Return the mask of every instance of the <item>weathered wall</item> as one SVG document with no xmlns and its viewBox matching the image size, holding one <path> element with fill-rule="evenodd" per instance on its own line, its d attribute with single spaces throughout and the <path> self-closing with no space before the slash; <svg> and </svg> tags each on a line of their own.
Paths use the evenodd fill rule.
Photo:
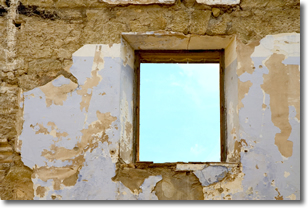
<svg viewBox="0 0 308 208">
<path fill-rule="evenodd" d="M 96 0 L 60 0 L 56 1 L 16 0 L 6 1 L 0 0 L 0 199 L 299 199 L 300 193 L 300 73 L 299 68 L 300 44 L 299 40 L 300 24 L 299 0 L 270 0 L 254 1 L 242 0 L 240 4 L 206 4 L 202 1 L 188 0 L 145 5 L 132 5 L 123 0 L 120 6 Z M 133 167 L 122 162 L 130 163 L 132 151 L 132 105 L 133 51 L 121 37 L 122 32 L 146 32 L 150 31 L 176 32 L 188 35 L 233 36 L 233 41 L 226 48 L 226 93 L 228 120 L 228 159 L 226 164 L 211 164 L 189 170 L 185 167 Z"/>
</svg>

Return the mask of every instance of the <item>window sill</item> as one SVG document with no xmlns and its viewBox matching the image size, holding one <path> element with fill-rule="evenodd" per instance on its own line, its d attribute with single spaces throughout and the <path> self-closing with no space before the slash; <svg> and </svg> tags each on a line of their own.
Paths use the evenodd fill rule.
<svg viewBox="0 0 308 208">
<path fill-rule="evenodd" d="M 154 168 L 152 169 L 159 168 L 165 168 L 170 169 L 176 171 L 195 171 L 202 170 L 205 168 L 212 166 L 222 166 L 227 168 L 240 167 L 240 163 L 217 162 L 190 162 L 186 163 L 182 162 L 172 163 L 163 163 L 145 162 L 137 162 L 134 164 L 122 164 L 122 167 L 130 168 L 143 169 Z"/>
</svg>

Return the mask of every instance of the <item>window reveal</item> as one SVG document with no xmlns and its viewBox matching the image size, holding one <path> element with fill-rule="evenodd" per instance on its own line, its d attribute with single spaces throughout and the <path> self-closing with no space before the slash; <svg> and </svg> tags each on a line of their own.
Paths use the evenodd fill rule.
<svg viewBox="0 0 308 208">
<path fill-rule="evenodd" d="M 223 50 L 218 50 L 214 51 L 136 51 L 136 84 L 135 88 L 136 96 L 135 143 L 135 162 L 152 161 L 156 163 L 169 162 L 221 162 L 225 161 L 225 135 L 224 94 L 223 75 Z M 208 89 L 209 93 L 202 93 L 202 89 L 198 89 L 198 84 L 200 88 L 209 88 L 212 84 L 212 89 Z M 183 106 L 175 106 L 177 102 L 182 102 Z M 206 103 L 206 98 L 213 102 Z M 169 86 L 181 88 L 176 90 Z M 209 83 L 202 82 L 202 77 L 204 77 L 204 81 Z M 186 74 L 189 80 L 185 80 Z M 181 98 L 180 93 L 185 94 Z M 196 80 L 191 80 L 193 76 Z M 186 157 L 189 153 L 191 157 Z M 215 106 L 207 106 L 207 104 Z M 192 108 L 199 108 L 198 110 Z"/>
</svg>

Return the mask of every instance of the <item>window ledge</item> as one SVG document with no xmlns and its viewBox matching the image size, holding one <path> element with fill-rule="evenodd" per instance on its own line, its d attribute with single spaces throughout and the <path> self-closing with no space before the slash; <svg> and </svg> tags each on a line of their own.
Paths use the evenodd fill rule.
<svg viewBox="0 0 308 208">
<path fill-rule="evenodd" d="M 123 164 L 121 165 L 130 168 L 144 169 L 151 168 L 166 168 L 171 169 L 177 171 L 195 171 L 202 170 L 208 167 L 213 166 L 222 166 L 227 168 L 240 167 L 240 163 L 217 162 L 190 162 L 186 163 L 182 162 L 172 163 L 162 163 L 144 162 L 137 162 L 134 164 Z"/>
<path fill-rule="evenodd" d="M 202 170 L 207 167 L 212 166 L 223 166 L 229 168 L 235 167 L 239 167 L 240 165 L 239 163 L 235 163 L 217 162 L 210 162 L 206 163 L 190 163 L 176 164 L 176 171 L 193 171 Z"/>
</svg>

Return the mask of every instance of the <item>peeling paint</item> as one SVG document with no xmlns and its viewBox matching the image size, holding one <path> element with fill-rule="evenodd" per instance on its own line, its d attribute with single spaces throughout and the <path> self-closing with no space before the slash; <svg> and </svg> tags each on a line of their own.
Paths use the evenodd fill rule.
<svg viewBox="0 0 308 208">
<path fill-rule="evenodd" d="M 144 183 L 141 186 L 142 192 L 139 194 L 138 199 L 139 200 L 158 200 L 155 190 L 154 190 L 157 183 L 158 182 L 161 180 L 162 180 L 162 176 L 150 176 L 149 178 L 145 179 Z"/>
<path fill-rule="evenodd" d="M 172 173 L 166 174 L 162 176 L 162 180 L 157 183 L 155 189 L 155 193 L 159 200 L 203 200 L 204 198 L 202 191 L 202 187 L 201 184 L 198 179 L 193 173 L 187 172 L 183 172 L 181 173 Z"/>
<path fill-rule="evenodd" d="M 112 179 L 115 181 L 119 181 L 131 190 L 132 193 L 137 192 L 139 193 L 140 189 L 140 186 L 145 182 L 143 181 L 151 175 L 151 174 L 145 170 L 139 169 L 134 169 L 124 168 L 123 170 L 119 171 L 118 171 L 117 175 Z"/>
<path fill-rule="evenodd" d="M 169 32 L 150 32 L 146 34 L 125 34 L 121 44 L 96 44 L 86 45 L 74 53 L 72 66 L 65 68 L 76 78 L 78 85 L 61 75 L 43 86 L 24 92 L 19 105 L 24 107 L 23 120 L 19 141 L 22 162 L 33 171 L 32 178 L 34 199 L 64 200 L 73 199 L 166 200 L 197 200 L 210 199 L 214 200 L 263 199 L 299 199 L 299 161 L 299 152 L 289 150 L 299 149 L 300 107 L 299 91 L 300 77 L 298 52 L 294 49 L 288 51 L 290 44 L 299 45 L 298 36 L 294 34 L 280 34 L 249 43 L 245 45 L 232 36 L 216 37 L 176 34 Z M 166 47 L 178 49 L 182 47 L 197 49 L 199 40 L 201 46 L 210 49 L 215 42 L 226 48 L 226 64 L 225 81 L 227 125 L 227 162 L 211 164 L 179 164 L 167 166 L 143 167 L 133 164 L 133 119 L 134 47 L 158 49 L 164 43 Z M 206 40 L 214 40 L 207 44 Z"/>
<path fill-rule="evenodd" d="M 242 193 L 243 189 L 242 182 L 244 175 L 245 174 L 241 172 L 239 168 L 233 168 L 227 176 L 221 181 L 217 183 L 211 184 L 213 185 L 203 187 L 204 199 L 207 200 L 224 200 L 222 199 L 228 200 L 232 199 L 234 200 L 238 199 L 237 196 L 238 193 Z"/>
<path fill-rule="evenodd" d="M 296 195 L 292 194 L 291 195 L 286 197 L 287 198 L 289 198 L 291 200 L 296 200 Z"/>
<path fill-rule="evenodd" d="M 255 47 L 259 45 L 260 44 L 259 41 L 255 41 L 250 43 L 246 45 L 238 41 L 237 44 L 237 50 L 236 48 L 238 55 L 238 64 L 237 75 L 240 76 L 244 73 L 246 72 L 250 74 L 252 74 L 254 70 L 254 64 L 252 60 L 251 61 L 251 56 L 255 49 Z"/>
<path fill-rule="evenodd" d="M 238 87 L 239 91 L 238 93 L 239 99 L 238 110 L 243 107 L 244 107 L 243 103 L 241 101 L 245 96 L 246 95 L 248 94 L 249 90 L 252 85 L 252 82 L 248 80 L 249 81 L 243 82 L 239 81 L 238 83 Z"/>
<path fill-rule="evenodd" d="M 66 84 L 67 79 L 66 79 L 62 76 L 60 76 L 56 81 L 52 82 L 49 83 L 41 87 L 40 88 L 45 95 L 46 103 L 46 107 L 48 107 L 52 105 L 52 104 L 57 105 L 63 105 L 63 102 L 67 100 L 68 93 L 70 93 L 77 88 L 77 84 L 69 80 L 69 82 L 70 83 Z"/>
<path fill-rule="evenodd" d="M 228 170 L 228 168 L 221 166 L 210 166 L 200 171 L 194 171 L 194 173 L 199 179 L 202 184 L 202 186 L 207 186 L 211 184 L 216 183 L 224 179 L 224 177 L 226 177 Z"/>
<path fill-rule="evenodd" d="M 39 195 L 41 199 L 42 198 L 46 195 L 45 194 L 46 190 L 45 187 L 39 186 L 36 188 L 36 195 Z"/>
<path fill-rule="evenodd" d="M 243 107 L 239 109 L 240 129 L 240 137 L 248 143 L 241 147 L 241 161 L 245 175 L 242 183 L 244 190 L 251 190 L 248 188 L 253 187 L 253 192 L 249 195 L 244 198 L 253 200 L 268 199 L 284 199 L 294 193 L 298 200 L 299 194 L 294 190 L 299 190 L 300 186 L 300 175 L 299 171 L 295 171 L 294 167 L 300 167 L 299 161 L 296 158 L 300 157 L 299 126 L 297 117 L 296 103 L 299 102 L 299 67 L 299 47 L 294 46 L 299 45 L 300 35 L 292 33 L 287 34 L 270 35 L 260 40 L 260 44 L 256 46 L 250 56 L 254 69 L 252 73 L 244 72 L 239 77 L 239 82 L 246 82 L 250 81 L 252 83 L 247 94 L 242 99 Z M 293 96 L 290 92 L 294 92 L 296 99 L 288 99 Z M 285 172 L 290 172 L 289 176 L 285 178 Z M 292 188 L 288 185 L 291 183 L 294 185 Z M 291 155 L 292 148 L 294 150 Z M 254 168 L 250 167 L 254 164 Z"/>
<path fill-rule="evenodd" d="M 86 79 L 85 83 L 81 86 L 81 89 L 77 90 L 77 94 L 82 96 L 82 100 L 80 104 L 80 110 L 82 111 L 84 108 L 88 113 L 88 110 L 92 96 L 93 87 L 97 86 L 102 79 L 102 78 L 98 73 L 98 71 L 103 69 L 104 65 L 104 62 L 101 56 L 101 47 L 99 46 L 97 46 L 94 56 L 93 64 L 91 73 L 91 77 Z"/>
<path fill-rule="evenodd" d="M 284 157 L 291 157 L 293 152 L 293 142 L 288 140 L 289 136 L 290 136 L 292 127 L 291 126 L 288 119 L 289 115 L 288 101 L 289 97 L 292 97 L 293 92 L 299 92 L 299 73 L 298 66 L 294 65 L 285 65 L 281 63 L 285 59 L 285 55 L 274 53 L 265 63 L 265 64 L 269 70 L 269 73 L 264 75 L 264 84 L 260 87 L 262 87 L 264 91 L 270 95 L 270 104 L 272 115 L 272 120 L 275 126 L 276 126 L 282 131 L 276 134 L 275 139 L 275 143 L 281 153 Z M 292 81 L 292 77 L 296 79 L 293 83 L 288 83 Z M 288 76 L 288 74 L 295 74 L 292 76 Z M 299 97 L 297 95 L 297 100 Z M 299 99 L 298 104 L 299 106 Z"/>
</svg>

